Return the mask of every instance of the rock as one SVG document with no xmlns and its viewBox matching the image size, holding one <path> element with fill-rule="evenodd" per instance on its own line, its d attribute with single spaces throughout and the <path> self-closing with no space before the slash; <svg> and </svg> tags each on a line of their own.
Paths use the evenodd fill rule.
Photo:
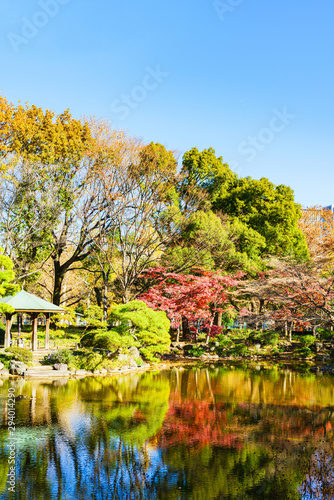
<svg viewBox="0 0 334 500">
<path fill-rule="evenodd" d="M 82 370 L 78 369 L 80 370 L 76 370 L 75 375 L 78 376 L 78 375 L 81 376 L 86 375 L 90 372 L 85 371 L 87 370 Z"/>
<path fill-rule="evenodd" d="M 129 357 L 127 354 L 120 353 L 117 358 L 118 360 L 123 361 L 128 361 Z"/>
<path fill-rule="evenodd" d="M 9 375 L 9 370 L 4 368 L 0 370 L 0 376 L 5 376 Z"/>
<path fill-rule="evenodd" d="M 129 366 L 132 368 L 137 368 L 138 366 L 136 361 L 134 360 L 136 359 L 130 358 L 129 361 Z"/>
<path fill-rule="evenodd" d="M 26 370 L 27 370 L 27 366 L 22 362 L 13 360 L 10 362 L 10 366 L 9 371 L 12 375 L 23 375 Z"/>
<path fill-rule="evenodd" d="M 316 353 L 318 353 L 322 351 L 323 349 L 323 344 L 319 342 L 316 342 L 311 346 L 311 350 Z"/>
<path fill-rule="evenodd" d="M 137 347 L 131 346 L 133 347 L 128 348 L 128 353 L 132 358 L 136 359 L 140 358 L 140 353 Z"/>
<path fill-rule="evenodd" d="M 101 368 L 101 374 L 105 374 L 108 373 L 107 369 L 103 368 L 102 370 Z"/>
<path fill-rule="evenodd" d="M 100 374 L 100 370 L 95 370 L 94 369 L 93 374 L 97 375 Z"/>
<path fill-rule="evenodd" d="M 1 361 L 0 363 L 0 369 L 1 371 L 4 367 L 4 365 Z"/>
<path fill-rule="evenodd" d="M 59 363 L 57 363 L 53 365 L 53 369 L 55 370 L 62 371 L 67 371 L 68 369 L 68 368 L 67 364 Z"/>
<path fill-rule="evenodd" d="M 208 358 L 208 355 L 204 354 L 203 353 L 200 357 L 200 359 L 205 360 L 209 359 Z"/>
</svg>

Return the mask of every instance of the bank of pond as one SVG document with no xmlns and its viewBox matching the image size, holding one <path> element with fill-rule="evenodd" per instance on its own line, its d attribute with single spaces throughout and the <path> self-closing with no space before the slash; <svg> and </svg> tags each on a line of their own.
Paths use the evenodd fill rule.
<svg viewBox="0 0 334 500">
<path fill-rule="evenodd" d="M 216 364 L 171 365 L 167 368 L 116 376 L 35 380 L 18 377 L 0 380 L 1 427 L 0 432 L 0 496 L 2 500 L 17 499 L 29 500 L 40 499 L 185 499 L 330 499 L 334 498 L 334 377 L 329 373 L 290 370 L 286 367 L 249 363 L 231 363 Z M 13 408 L 8 395 L 15 395 L 14 411 L 15 431 L 15 493 L 9 491 L 10 425 Z"/>
</svg>

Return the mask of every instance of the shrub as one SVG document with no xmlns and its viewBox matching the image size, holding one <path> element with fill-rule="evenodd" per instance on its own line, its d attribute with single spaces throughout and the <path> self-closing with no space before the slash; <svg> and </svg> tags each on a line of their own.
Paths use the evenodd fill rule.
<svg viewBox="0 0 334 500">
<path fill-rule="evenodd" d="M 59 363 L 66 364 L 70 365 L 73 359 L 73 356 L 71 351 L 67 349 L 64 349 L 51 353 L 48 359 L 48 361 L 52 364 Z"/>
<path fill-rule="evenodd" d="M 205 351 L 202 347 L 199 347 L 195 346 L 190 350 L 189 349 L 188 353 L 190 356 L 199 357 L 206 352 Z"/>
<path fill-rule="evenodd" d="M 316 339 L 313 335 L 304 335 L 300 337 L 299 340 L 302 345 L 302 347 L 308 347 L 315 343 Z"/>
<path fill-rule="evenodd" d="M 248 355 L 249 353 L 249 351 L 246 345 L 242 344 L 238 344 L 229 349 L 228 351 L 228 355 L 233 356 L 241 356 Z"/>
<path fill-rule="evenodd" d="M 262 347 L 267 346 L 276 347 L 278 343 L 279 339 L 279 335 L 274 331 L 252 331 L 249 336 L 249 340 L 250 340 L 252 344 L 260 343 Z"/>
<path fill-rule="evenodd" d="M 298 348 L 294 349 L 293 353 L 298 355 L 302 357 L 308 357 L 312 355 L 314 355 L 309 347 L 301 347 L 303 348 Z"/>
<path fill-rule="evenodd" d="M 122 347 L 124 348 L 138 345 L 133 336 L 127 335 L 120 335 L 119 332 L 114 329 L 108 331 L 102 330 L 91 331 L 87 333 L 82 337 L 80 342 L 84 347 L 91 348 L 95 348 L 107 350 L 115 350 L 118 348 Z"/>
<path fill-rule="evenodd" d="M 318 328 L 317 330 L 317 334 L 319 335 L 320 340 L 325 341 L 331 341 L 333 337 L 334 332 L 329 330 L 325 329 Z"/>
<path fill-rule="evenodd" d="M 279 334 L 274 331 L 267 331 L 269 332 L 264 332 L 262 345 L 266 346 L 270 346 L 274 347 L 277 346 L 279 339 Z"/>
<path fill-rule="evenodd" d="M 13 354 L 13 358 L 18 361 L 23 362 L 27 364 L 33 361 L 33 356 L 32 352 L 26 349 L 12 346 L 5 349 L 5 351 Z"/>
<path fill-rule="evenodd" d="M 101 367 L 104 361 L 104 357 L 99 353 L 93 352 L 89 350 L 82 350 L 77 352 L 75 356 L 73 357 L 72 366 L 76 368 L 76 369 L 80 369 L 89 371 L 93 371 Z"/>
<path fill-rule="evenodd" d="M 80 344 L 85 347 L 92 347 L 94 343 L 95 336 L 97 332 L 95 332 L 91 331 L 83 335 L 83 336 L 80 340 Z"/>
<path fill-rule="evenodd" d="M 252 331 L 253 330 L 247 329 L 231 329 L 227 331 L 229 332 L 229 334 L 232 338 L 239 339 L 247 339 Z"/>
</svg>

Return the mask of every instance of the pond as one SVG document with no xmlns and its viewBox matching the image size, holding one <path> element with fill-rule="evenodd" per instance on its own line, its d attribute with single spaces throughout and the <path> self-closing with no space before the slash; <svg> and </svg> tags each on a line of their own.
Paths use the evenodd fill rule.
<svg viewBox="0 0 334 500">
<path fill-rule="evenodd" d="M 173 367 L 167 370 L 109 377 L 92 377 L 79 380 L 35 380 L 13 379 L 0 382 L 1 429 L 0 434 L 0 498 L 29 500 L 40 499 L 78 500 L 141 499 L 175 500 L 192 499 L 204 500 L 219 499 L 334 499 L 333 439 L 334 421 L 334 378 L 329 375 L 298 373 L 282 368 L 246 367 L 213 365 L 209 366 Z M 16 394 L 29 396 L 15 403 L 15 430 L 9 431 L 12 412 L 8 392 L 14 388 Z M 15 456 L 15 493 L 8 490 L 11 471 L 9 461 Z"/>
</svg>

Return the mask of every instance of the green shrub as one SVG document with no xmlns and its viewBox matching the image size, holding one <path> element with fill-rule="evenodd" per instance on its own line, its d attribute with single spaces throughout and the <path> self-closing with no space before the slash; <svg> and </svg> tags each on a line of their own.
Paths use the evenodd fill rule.
<svg viewBox="0 0 334 500">
<path fill-rule="evenodd" d="M 304 336 L 300 336 L 299 340 L 302 345 L 302 347 L 308 347 L 315 343 L 316 339 L 313 335 L 302 335 Z"/>
<path fill-rule="evenodd" d="M 8 353 L 9 354 L 5 353 L 7 354 L 0 354 L 0 363 L 1 361 L 4 365 L 4 368 L 9 369 L 10 364 L 10 360 L 14 358 Z"/>
<path fill-rule="evenodd" d="M 91 331 L 83 335 L 83 336 L 80 340 L 80 344 L 84 347 L 93 347 L 94 343 L 95 336 L 97 332 L 95 332 Z"/>
<path fill-rule="evenodd" d="M 266 331 L 252 331 L 249 336 L 249 341 L 253 344 L 255 344 L 260 343 L 262 347 L 268 346 L 275 347 L 277 346 L 279 339 L 279 335 L 274 331 L 270 331 L 264 330 Z"/>
<path fill-rule="evenodd" d="M 62 349 L 53 353 L 48 357 L 49 363 L 50 364 L 61 363 L 70 365 L 73 359 L 73 356 L 71 351 L 67 349 Z"/>
<path fill-rule="evenodd" d="M 103 367 L 102 365 L 105 359 L 100 353 L 93 352 L 89 350 L 82 350 L 78 352 L 73 358 L 71 363 L 72 367 L 76 369 L 80 369 L 88 371 L 93 371 L 99 369 Z"/>
<path fill-rule="evenodd" d="M 18 361 L 26 363 L 31 363 L 33 359 L 33 355 L 32 352 L 26 349 L 12 346 L 5 349 L 6 352 L 11 353 L 13 354 L 13 358 Z"/>
<path fill-rule="evenodd" d="M 319 339 L 323 341 L 331 341 L 333 337 L 334 332 L 327 329 L 323 329 L 319 328 L 317 330 L 317 334 L 319 335 Z"/>
<path fill-rule="evenodd" d="M 308 357 L 312 355 L 314 355 L 309 347 L 301 347 L 303 348 L 298 348 L 294 349 L 293 353 L 298 355 L 302 357 Z"/>
<path fill-rule="evenodd" d="M 137 346 L 138 344 L 132 335 L 122 335 L 115 329 L 108 330 L 99 330 L 91 331 L 87 333 L 81 338 L 80 342 L 83 347 L 90 348 L 95 348 L 114 351 L 118 348 L 125 348 L 133 346 Z"/>
<path fill-rule="evenodd" d="M 230 329 L 229 331 L 228 329 L 229 335 L 230 337 L 234 339 L 247 339 L 252 331 L 253 330 L 247 329 Z"/>
<path fill-rule="evenodd" d="M 188 351 L 188 354 L 191 356 L 195 357 L 199 357 L 206 352 L 205 351 L 202 347 L 201 347 L 194 346 L 191 350 Z"/>
<path fill-rule="evenodd" d="M 119 347 L 115 341 L 114 337 L 111 332 L 96 332 L 96 333 L 94 337 L 93 346 L 100 349 L 112 351 L 116 349 Z"/>
<path fill-rule="evenodd" d="M 236 345 L 227 351 L 229 356 L 244 356 L 249 354 L 249 351 L 246 345 L 242 344 L 238 344 Z"/>
</svg>

